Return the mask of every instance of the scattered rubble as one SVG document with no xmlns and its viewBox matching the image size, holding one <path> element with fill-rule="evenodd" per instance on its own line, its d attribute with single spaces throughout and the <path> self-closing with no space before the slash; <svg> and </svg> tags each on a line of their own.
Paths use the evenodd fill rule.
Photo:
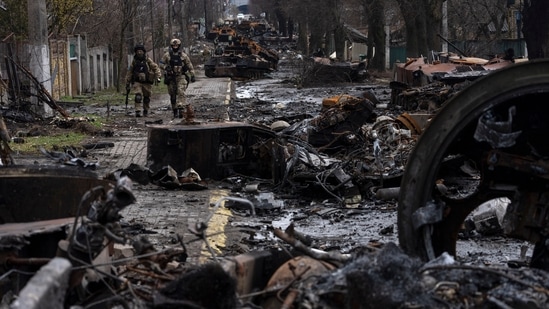
<svg viewBox="0 0 549 309">
<path fill-rule="evenodd" d="M 382 242 L 373 237 L 357 243 L 335 235 L 331 241 L 319 240 L 337 228 L 331 223 L 342 222 L 348 234 L 360 234 L 352 229 L 363 229 L 381 213 L 396 213 L 396 200 L 406 188 L 398 187 L 419 137 L 431 129 L 433 114 L 404 112 L 388 105 L 388 88 L 348 86 L 345 92 L 317 93 L 316 102 L 299 101 L 291 92 L 292 102 L 283 105 L 284 96 L 275 104 L 258 95 L 248 100 L 238 99 L 230 112 L 234 120 L 245 114 L 249 123 L 167 126 L 152 123 L 149 139 L 152 146 L 149 168 L 134 165 L 112 172 L 101 184 L 83 193 L 77 203 L 80 216 L 47 224 L 39 221 L 40 230 L 27 225 L 19 235 L 7 232 L 0 239 L 3 273 L 0 278 L 4 303 L 19 308 L 27 307 L 26 291 L 37 285 L 39 275 L 50 277 L 53 268 L 60 287 L 56 299 L 48 300 L 50 306 L 164 308 L 192 307 L 219 308 L 313 308 L 448 307 L 452 308 L 523 307 L 542 308 L 546 306 L 549 288 L 546 271 L 525 267 L 527 258 L 523 249 L 524 264 L 514 261 L 505 268 L 460 261 L 443 252 L 427 262 L 405 252 L 393 242 Z M 249 236 L 239 245 L 252 247 L 241 254 L 221 255 L 215 253 L 207 231 L 209 220 L 188 227 L 195 239 L 185 239 L 176 234 L 168 247 L 150 242 L 143 231 L 135 233 L 135 227 L 122 222 L 120 212 L 138 201 L 132 191 L 133 182 L 143 185 L 157 185 L 166 190 L 205 190 L 212 184 L 229 187 L 234 195 L 222 199 L 213 208 L 225 207 L 243 216 L 231 222 L 231 227 Z M 461 237 L 471 237 L 471 233 L 502 235 L 499 207 L 488 206 L 469 216 Z M 188 244 L 201 241 L 212 256 L 208 263 L 196 265 L 189 262 Z M 452 184 L 453 178 L 432 181 L 437 193 L 460 195 L 470 182 Z M 43 153 L 64 167 L 79 156 L 74 151 L 54 152 L 44 149 Z M 478 167 L 460 162 L 457 166 L 468 182 L 478 181 Z M 187 159 L 193 154 L 180 151 L 207 145 L 200 154 L 206 163 L 189 166 Z M 394 222 L 382 220 L 383 224 L 372 229 L 380 235 L 395 235 Z M 26 251 L 29 245 L 37 246 L 37 239 L 47 239 L 44 257 Z M 306 226 L 312 216 L 326 221 L 325 226 Z M 506 129 L 505 122 L 486 120 L 484 125 Z M 281 224 L 273 219 L 289 213 L 290 219 Z M 428 220 L 438 212 L 422 209 Z M 505 206 L 519 216 L 516 203 Z M 72 268 L 68 277 L 66 260 L 70 261 Z M 292 113 L 285 113 L 290 104 L 295 104 Z M 432 203 L 433 209 L 440 210 L 440 204 Z"/>
<path fill-rule="evenodd" d="M 120 218 L 119 211 L 135 202 L 129 179 L 125 177 L 119 179 L 115 187 L 106 192 L 106 187 L 97 187 L 82 196 L 81 206 L 90 205 L 87 215 L 79 219 L 60 241 L 57 258 L 40 260 L 5 258 L 5 266 L 26 265 L 44 265 L 25 286 L 18 299 L 6 289 L 3 302 L 14 299 L 13 308 L 34 308 L 41 301 L 47 301 L 50 306 L 59 307 L 68 302 L 73 306 L 119 306 L 141 308 L 173 308 L 182 306 L 216 308 L 279 308 L 296 305 L 300 308 L 348 308 L 357 306 L 363 308 L 395 307 L 410 308 L 443 306 L 453 308 L 497 306 L 544 308 L 548 297 L 547 274 L 542 270 L 501 268 L 460 264 L 446 253 L 427 264 L 406 254 L 393 243 L 384 244 L 380 248 L 372 246 L 357 247 L 349 254 L 312 248 L 309 238 L 291 225 L 284 231 L 274 228 L 273 234 L 291 247 L 283 251 L 266 251 L 219 259 L 202 265 L 188 265 L 185 242 L 178 236 L 180 248 L 174 247 L 160 251 L 143 236 L 131 237 L 118 222 Z M 44 294 L 38 300 L 27 291 L 41 288 L 40 277 L 56 278 L 56 297 L 52 299 Z M 204 232 L 206 227 L 203 223 L 192 229 L 199 240 L 207 242 Z M 65 263 L 70 260 L 71 272 L 65 267 L 53 265 Z M 117 244 L 132 244 L 129 252 Z M 266 272 L 264 261 L 270 261 L 270 271 Z M 14 272 L 25 272 L 12 268 L 2 279 Z M 5 251 L 8 244 L 4 236 L 2 243 Z"/>
</svg>

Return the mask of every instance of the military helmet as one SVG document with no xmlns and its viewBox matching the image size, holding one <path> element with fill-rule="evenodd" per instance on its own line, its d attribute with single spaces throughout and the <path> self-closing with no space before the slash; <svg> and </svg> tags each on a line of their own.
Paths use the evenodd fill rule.
<svg viewBox="0 0 549 309">
<path fill-rule="evenodd" d="M 170 42 L 171 47 L 172 46 L 176 45 L 179 46 L 181 45 L 181 41 L 179 39 L 175 38 L 176 39 L 172 39 Z"/>
<path fill-rule="evenodd" d="M 146 53 L 146 50 L 144 46 L 145 45 L 139 44 L 134 47 L 134 52 L 138 52 L 136 51 L 141 50 Z"/>
</svg>

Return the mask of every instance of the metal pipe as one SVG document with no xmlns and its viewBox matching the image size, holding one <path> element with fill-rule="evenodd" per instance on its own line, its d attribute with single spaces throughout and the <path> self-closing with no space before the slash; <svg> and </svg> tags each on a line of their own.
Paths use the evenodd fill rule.
<svg viewBox="0 0 549 309">
<path fill-rule="evenodd" d="M 441 35 L 439 34 L 436 35 L 439 37 L 455 49 L 464 57 L 467 57 L 466 54 L 457 47 L 452 43 L 450 42 Z"/>
<path fill-rule="evenodd" d="M 252 216 L 255 217 L 256 215 L 255 208 L 254 204 L 250 201 L 246 199 L 242 198 L 232 197 L 226 196 L 221 198 L 217 201 L 217 202 L 215 206 L 216 209 L 220 206 L 221 202 L 228 200 L 231 201 L 238 202 L 242 203 L 247 204 L 250 206 L 252 212 Z"/>
<path fill-rule="evenodd" d="M 24 265 L 37 266 L 41 266 L 45 265 L 51 261 L 51 258 L 20 258 L 10 257 L 5 260 L 5 263 L 9 265 Z"/>
</svg>

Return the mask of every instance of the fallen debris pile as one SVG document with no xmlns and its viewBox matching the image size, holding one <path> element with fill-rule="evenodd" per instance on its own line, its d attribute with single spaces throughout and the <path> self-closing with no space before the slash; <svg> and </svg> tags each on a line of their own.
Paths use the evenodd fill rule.
<svg viewBox="0 0 549 309">
<path fill-rule="evenodd" d="M 345 83 L 352 82 L 360 82 L 366 80 L 369 76 L 367 69 L 367 63 L 365 60 L 359 61 L 343 61 L 326 57 L 303 58 L 301 77 L 301 86 L 309 86 L 323 84 Z"/>
<path fill-rule="evenodd" d="M 40 265 L 47 264 L 20 291 L 14 286 L 7 291 L 6 279 L 16 278 L 29 273 L 18 269 L 25 259 L 9 258 L 4 261 L 9 268 L 0 279 L 3 283 L 3 303 L 11 303 L 11 308 L 34 308 L 46 300 L 51 307 L 74 306 L 128 307 L 141 308 L 178 308 L 182 307 L 213 308 L 378 308 L 382 307 L 415 308 L 447 307 L 454 308 L 519 307 L 544 308 L 549 296 L 548 274 L 543 270 L 499 268 L 483 266 L 461 265 L 446 253 L 427 264 L 407 255 L 392 242 L 378 247 L 359 247 L 349 254 L 321 250 L 308 245 L 307 237 L 290 225 L 285 231 L 273 229 L 274 235 L 286 243 L 288 247 L 280 246 L 278 252 L 251 252 L 241 256 L 214 257 L 213 261 L 200 265 L 190 265 L 187 260 L 186 242 L 178 236 L 179 244 L 159 251 L 143 235 L 134 239 L 117 223 L 120 219 L 119 211 L 135 202 L 128 178 L 121 178 L 113 189 L 107 191 L 99 186 L 83 195 L 81 206 L 90 202 L 91 208 L 86 217 L 75 217 L 75 225 L 68 230 L 66 240 L 60 240 L 57 258 L 45 257 Z M 43 276 L 42 271 L 57 279 L 48 283 L 65 289 L 57 292 L 59 299 L 51 299 L 50 295 L 37 293 L 45 288 L 35 277 Z M 63 272 L 52 270 L 50 263 L 59 263 L 59 258 L 68 259 L 70 276 Z M 199 240 L 207 243 L 205 222 L 191 228 Z M 8 248 L 7 237 L 2 237 L 2 249 Z M 266 272 L 265 261 L 270 261 L 270 271 Z"/>
<path fill-rule="evenodd" d="M 511 308 L 528 307 L 543 308 L 548 300 L 546 272 L 532 269 L 501 269 L 479 266 L 459 265 L 450 256 L 445 255 L 426 264 L 403 253 L 395 244 L 389 243 L 376 253 L 369 250 L 356 254 L 352 260 L 335 271 L 311 278 L 293 286 L 299 286 L 297 302 L 300 308 L 484 308 L 488 307 Z"/>
</svg>

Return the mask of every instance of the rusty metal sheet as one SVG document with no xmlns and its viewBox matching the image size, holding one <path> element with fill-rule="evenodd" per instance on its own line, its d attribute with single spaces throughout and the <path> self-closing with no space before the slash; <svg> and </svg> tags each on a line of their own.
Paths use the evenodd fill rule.
<svg viewBox="0 0 549 309">
<path fill-rule="evenodd" d="M 9 223 L 0 225 L 0 238 L 7 236 L 30 236 L 36 234 L 46 234 L 62 230 L 63 227 L 74 224 L 75 217 L 71 217 L 69 218 L 64 218 L 32 222 L 16 223 Z"/>
<path fill-rule="evenodd" d="M 27 165 L 0 167 L 0 223 L 23 222 L 30 222 L 71 217 L 75 216 L 82 197 L 89 189 L 98 186 L 106 186 L 112 182 L 101 179 L 92 171 L 69 166 Z M 80 214 L 85 214 L 88 209 L 82 209 Z"/>
</svg>

